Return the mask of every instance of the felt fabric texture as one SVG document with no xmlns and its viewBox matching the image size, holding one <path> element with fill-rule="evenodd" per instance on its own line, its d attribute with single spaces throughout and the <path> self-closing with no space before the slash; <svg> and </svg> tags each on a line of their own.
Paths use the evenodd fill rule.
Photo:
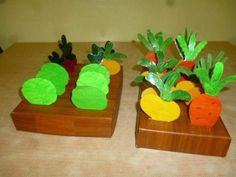
<svg viewBox="0 0 236 177">
<path fill-rule="evenodd" d="M 124 69 L 123 87 L 120 107 L 115 132 L 111 138 L 74 137 L 64 136 L 58 136 L 25 132 L 16 130 L 10 115 L 11 111 L 18 105 L 21 100 L 19 93 L 19 89 L 24 81 L 35 76 L 43 64 L 48 61 L 46 56 L 57 47 L 57 43 L 17 43 L 3 52 L 0 56 L 0 143 L 0 176 L 7 177 L 37 177 L 41 176 L 70 177 L 156 177 L 183 177 L 187 176 L 196 177 L 214 177 L 218 176 L 225 177 L 230 177 L 235 176 L 236 166 L 236 121 L 235 117 L 236 113 L 236 104 L 235 100 L 236 94 L 236 85 L 230 85 L 230 88 L 222 92 L 220 96 L 223 106 L 221 117 L 227 129 L 232 138 L 232 141 L 227 156 L 223 158 L 165 151 L 159 150 L 139 148 L 135 148 L 135 128 L 137 112 L 136 107 L 139 89 L 130 85 L 131 81 L 139 74 L 140 68 L 134 67 L 138 59 L 146 54 L 147 50 L 140 44 L 135 42 L 120 42 L 115 44 L 117 50 L 127 54 L 129 57 L 122 62 Z M 227 65 L 225 69 L 226 75 L 235 74 L 236 62 L 236 47 L 226 42 L 210 42 L 202 55 L 206 56 L 206 52 L 210 52 L 214 55 L 217 55 L 219 49 L 225 51 L 228 57 Z M 73 43 L 73 49 L 76 55 L 78 54 L 78 62 L 82 63 L 87 56 L 91 43 Z M 175 46 L 171 45 L 166 54 L 166 57 L 174 56 L 178 56 Z"/>
</svg>

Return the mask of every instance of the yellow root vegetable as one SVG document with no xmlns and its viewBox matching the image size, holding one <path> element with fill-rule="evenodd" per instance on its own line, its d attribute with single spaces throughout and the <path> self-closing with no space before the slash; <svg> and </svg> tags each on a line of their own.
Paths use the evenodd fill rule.
<svg viewBox="0 0 236 177">
<path fill-rule="evenodd" d="M 146 95 L 145 95 L 141 98 L 140 103 L 142 109 L 150 118 L 154 120 L 170 122 L 175 120 L 179 118 L 180 114 L 180 109 L 178 104 L 173 101 L 168 102 L 161 99 L 158 95 L 148 94 Z"/>
<path fill-rule="evenodd" d="M 154 88 L 150 87 L 142 91 L 141 96 L 141 97 L 151 94 L 155 96 L 156 94 L 157 96 L 157 93 Z"/>
<path fill-rule="evenodd" d="M 110 75 L 114 75 L 118 73 L 119 72 L 121 67 L 119 63 L 117 61 L 113 60 L 111 60 L 103 59 L 101 64 L 107 68 L 109 70 L 110 74 Z"/>
</svg>

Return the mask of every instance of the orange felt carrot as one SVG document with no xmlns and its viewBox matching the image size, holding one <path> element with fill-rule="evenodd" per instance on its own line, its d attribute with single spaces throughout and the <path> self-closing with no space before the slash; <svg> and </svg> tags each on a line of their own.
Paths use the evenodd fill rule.
<svg viewBox="0 0 236 177">
<path fill-rule="evenodd" d="M 149 60 L 154 62 L 156 64 L 158 62 L 156 53 L 153 51 L 149 51 L 145 56 L 145 58 Z"/>
<path fill-rule="evenodd" d="M 195 125 L 206 126 L 212 127 L 217 121 L 218 120 L 221 113 L 222 106 L 220 100 L 219 101 L 218 97 L 212 96 L 205 94 L 200 94 L 199 96 L 193 99 L 190 105 L 189 111 L 189 115 L 191 118 L 191 124 Z"/>
<path fill-rule="evenodd" d="M 191 101 L 189 109 L 189 114 L 191 122 L 194 125 L 208 126 L 210 127 L 214 126 L 217 121 L 220 117 L 220 115 L 222 107 L 221 103 L 217 96 L 224 87 L 225 85 L 236 81 L 236 75 L 229 76 L 221 80 L 222 74 L 223 76 L 224 67 L 223 62 L 217 60 L 217 62 L 213 64 L 211 55 L 208 55 L 206 62 L 203 58 L 199 60 L 199 61 L 194 69 L 194 73 L 198 78 L 202 86 L 204 93 L 199 95 Z"/>
</svg>

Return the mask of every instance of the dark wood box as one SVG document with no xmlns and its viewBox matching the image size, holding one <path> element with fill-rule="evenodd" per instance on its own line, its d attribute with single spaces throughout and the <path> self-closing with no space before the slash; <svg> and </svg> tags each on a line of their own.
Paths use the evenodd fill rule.
<svg viewBox="0 0 236 177">
<path fill-rule="evenodd" d="M 67 86 L 66 91 L 63 95 L 59 96 L 57 101 L 53 104 L 49 106 L 42 106 L 29 104 L 26 100 L 21 101 L 17 107 L 12 111 L 11 115 L 15 126 L 17 130 L 51 134 L 59 135 L 78 136 L 103 137 L 111 137 L 114 131 L 116 124 L 119 108 L 122 89 L 123 75 L 123 67 L 117 75 L 111 76 L 110 85 L 110 90 L 107 96 L 108 98 L 108 107 L 104 110 L 100 111 L 88 110 L 83 110 L 75 107 L 72 103 L 70 98 L 72 90 L 75 88 L 75 85 L 80 69 L 83 65 L 76 65 L 76 71 L 70 76 L 70 80 Z"/>
<path fill-rule="evenodd" d="M 135 131 L 136 139 L 136 147 L 163 150 L 178 152 L 207 155 L 218 156 L 224 156 L 226 155 L 231 142 L 231 138 L 221 119 L 217 122 L 215 126 L 211 128 L 208 127 L 196 126 L 191 125 L 187 112 L 187 106 L 183 103 L 179 103 L 181 109 L 181 113 L 180 118 L 172 122 L 164 122 L 151 120 L 141 109 L 138 102 L 137 107 L 137 112 L 136 133 Z M 145 87 L 140 87 L 140 93 L 144 88 Z M 139 95 L 139 101 L 140 99 L 140 94 Z"/>
</svg>

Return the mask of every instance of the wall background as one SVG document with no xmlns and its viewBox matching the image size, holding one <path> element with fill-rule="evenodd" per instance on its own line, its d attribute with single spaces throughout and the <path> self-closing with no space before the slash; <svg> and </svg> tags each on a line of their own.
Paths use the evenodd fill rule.
<svg viewBox="0 0 236 177">
<path fill-rule="evenodd" d="M 104 41 L 108 40 L 119 41 L 127 41 L 136 40 L 137 32 L 145 33 L 147 28 L 151 28 L 154 32 L 163 31 L 165 35 L 174 37 L 179 33 L 183 33 L 185 26 L 198 34 L 198 39 L 217 40 L 222 40 L 229 41 L 236 45 L 236 0 L 0 0 L 0 46 L 5 49 L 15 42 L 54 42 L 58 40 L 61 34 L 66 34 L 70 41 Z"/>
</svg>

